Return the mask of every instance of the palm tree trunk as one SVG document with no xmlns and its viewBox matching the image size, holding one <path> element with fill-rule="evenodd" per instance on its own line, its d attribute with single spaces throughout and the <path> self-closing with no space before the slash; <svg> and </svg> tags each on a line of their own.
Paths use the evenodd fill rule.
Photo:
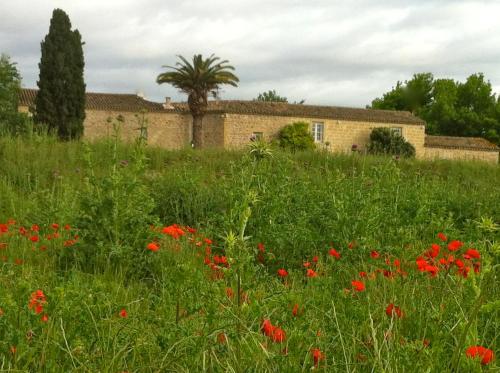
<svg viewBox="0 0 500 373">
<path fill-rule="evenodd" d="M 201 148 L 203 145 L 203 130 L 202 123 L 203 115 L 193 115 L 193 135 L 192 133 L 193 140 L 193 144 L 194 148 Z"/>
</svg>

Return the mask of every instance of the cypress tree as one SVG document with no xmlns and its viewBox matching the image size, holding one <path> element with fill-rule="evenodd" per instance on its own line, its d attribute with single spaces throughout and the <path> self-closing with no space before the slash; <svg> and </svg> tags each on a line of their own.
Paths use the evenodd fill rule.
<svg viewBox="0 0 500 373">
<path fill-rule="evenodd" d="M 59 138 L 66 140 L 78 138 L 83 134 L 83 122 L 85 118 L 85 103 L 84 60 L 81 37 L 78 30 L 72 31 L 69 17 L 62 9 L 55 9 L 52 15 L 49 32 L 41 43 L 41 59 L 39 65 L 40 72 L 37 84 L 39 88 L 35 101 L 35 113 L 34 118 L 36 123 L 42 123 L 48 125 L 51 130 L 57 131 Z"/>
</svg>

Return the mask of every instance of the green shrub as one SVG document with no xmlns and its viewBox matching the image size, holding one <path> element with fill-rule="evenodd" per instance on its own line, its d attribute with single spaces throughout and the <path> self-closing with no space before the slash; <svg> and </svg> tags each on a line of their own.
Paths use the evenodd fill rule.
<svg viewBox="0 0 500 373">
<path fill-rule="evenodd" d="M 313 149 L 315 148 L 314 141 L 309 129 L 309 124 L 306 122 L 296 122 L 282 128 L 279 134 L 279 146 L 293 151 Z"/>
<path fill-rule="evenodd" d="M 367 146 L 368 153 L 373 154 L 383 154 L 396 155 L 408 158 L 415 156 L 415 149 L 413 145 L 408 142 L 401 136 L 393 132 L 388 128 L 375 128 L 370 135 L 370 141 Z"/>
</svg>

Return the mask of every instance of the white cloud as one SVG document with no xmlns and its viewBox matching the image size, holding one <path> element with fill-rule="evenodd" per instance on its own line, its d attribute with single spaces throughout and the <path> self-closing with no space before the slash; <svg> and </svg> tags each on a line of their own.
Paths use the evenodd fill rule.
<svg viewBox="0 0 500 373">
<path fill-rule="evenodd" d="M 24 86 L 35 87 L 37 78 L 40 42 L 47 32 L 52 9 L 61 6 L 69 15 L 75 28 L 79 28 L 85 42 L 86 80 L 89 91 L 127 92 L 144 91 L 149 98 L 161 100 L 164 95 L 184 100 L 172 87 L 155 84 L 155 78 L 162 70 L 161 65 L 174 65 L 176 53 L 191 57 L 194 53 L 215 54 L 230 61 L 236 68 L 241 81 L 239 88 L 225 88 L 223 98 L 251 99 L 264 90 L 274 89 L 291 100 L 305 99 L 309 104 L 321 104 L 363 106 L 392 87 L 396 81 L 410 78 L 414 72 L 431 71 L 437 76 L 462 80 L 473 72 L 484 72 L 495 88 L 500 89 L 500 26 L 496 19 L 500 9 L 499 1 L 481 1 L 381 0 L 377 2 L 368 0 L 237 0 L 186 0 L 182 1 L 162 0 L 85 0 L 18 0 L 3 5 L 0 14 L 0 51 L 9 53 L 18 64 L 24 77 Z"/>
</svg>

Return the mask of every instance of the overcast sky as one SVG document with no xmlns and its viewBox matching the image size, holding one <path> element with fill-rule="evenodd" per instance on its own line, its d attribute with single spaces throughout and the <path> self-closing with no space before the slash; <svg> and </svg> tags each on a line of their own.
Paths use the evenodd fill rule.
<svg viewBox="0 0 500 373">
<path fill-rule="evenodd" d="M 23 87 L 36 87 L 41 41 L 47 33 L 52 10 L 59 7 L 69 14 L 73 27 L 79 29 L 85 42 L 84 50 L 86 62 L 85 75 L 87 91 L 125 93 L 144 92 L 148 99 L 160 101 L 167 95 L 176 100 L 186 100 L 184 96 L 168 85 L 156 85 L 155 79 L 165 65 L 175 64 L 177 54 L 191 57 L 195 53 L 214 54 L 230 61 L 240 79 L 239 88 L 224 88 L 220 95 L 224 99 L 253 99 L 261 92 L 273 89 L 291 101 L 305 99 L 306 103 L 363 107 L 392 87 L 397 80 L 407 80 L 416 72 L 432 72 L 437 77 L 449 77 L 463 81 L 470 73 L 483 72 L 493 85 L 495 92 L 500 92 L 500 1 L 416 0 L 185 0 L 0 0 L 0 51 L 9 54 L 17 63 L 23 77 Z"/>
</svg>

